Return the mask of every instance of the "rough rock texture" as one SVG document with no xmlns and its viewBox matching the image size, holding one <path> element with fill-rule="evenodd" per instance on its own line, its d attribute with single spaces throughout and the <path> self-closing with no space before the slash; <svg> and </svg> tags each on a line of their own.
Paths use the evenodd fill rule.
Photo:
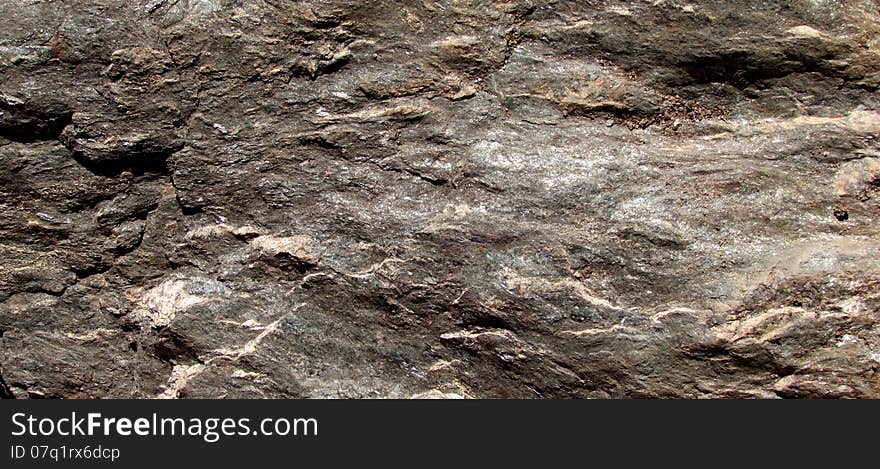
<svg viewBox="0 0 880 469">
<path fill-rule="evenodd" d="M 0 376 L 0 394 L 9 397 L 880 397 L 880 5 L 879 1 L 631 1 L 77 0 L 0 0 Z"/>
</svg>

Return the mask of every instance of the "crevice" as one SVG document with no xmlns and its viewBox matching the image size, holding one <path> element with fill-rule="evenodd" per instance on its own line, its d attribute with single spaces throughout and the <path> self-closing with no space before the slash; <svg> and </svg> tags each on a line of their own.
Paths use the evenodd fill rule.
<svg viewBox="0 0 880 469">
<path fill-rule="evenodd" d="M 73 111 L 65 110 L 32 108 L 11 99 L 0 96 L 0 136 L 9 140 L 21 143 L 31 143 L 39 141 L 48 141 L 58 139 L 65 127 L 71 123 Z"/>
<path fill-rule="evenodd" d="M 21 291 L 22 292 L 40 294 L 44 294 L 52 296 L 58 298 L 62 297 L 66 292 L 68 288 L 76 283 L 76 282 L 70 284 L 65 286 L 60 290 L 53 290 L 38 286 L 31 288 L 24 287 Z"/>
<path fill-rule="evenodd" d="M 175 200 L 179 209 L 180 209 L 182 215 L 187 216 L 192 216 L 197 215 L 204 212 L 203 208 L 198 206 L 189 206 L 184 203 L 181 199 L 179 195 L 175 189 Z"/>
<path fill-rule="evenodd" d="M 76 276 L 78 282 L 86 279 L 92 276 L 101 274 L 105 273 L 112 267 L 107 265 L 101 264 L 97 264 L 95 265 L 86 267 L 81 269 L 73 268 L 71 270 Z"/>
<path fill-rule="evenodd" d="M 759 82 L 785 77 L 797 73 L 809 73 L 813 72 L 828 76 L 835 76 L 834 71 L 822 65 L 821 60 L 826 57 L 817 57 L 786 55 L 774 60 L 757 57 L 747 51 L 729 51 L 710 56 L 695 57 L 687 61 L 678 64 L 691 78 L 696 84 L 723 83 L 742 89 Z"/>
<path fill-rule="evenodd" d="M 0 399 L 15 399 L 15 395 L 5 381 L 2 371 L 0 368 Z"/>
<path fill-rule="evenodd" d="M 404 170 L 405 172 L 431 184 L 437 186 L 441 186 L 445 185 L 449 182 L 448 179 L 440 177 L 436 178 L 424 175 L 414 170 L 408 168 Z"/>
<path fill-rule="evenodd" d="M 181 198 L 179 190 L 175 183 L 174 178 L 173 171 L 169 171 L 168 176 L 169 183 L 174 193 L 175 201 L 183 216 L 191 216 L 203 213 L 203 207 L 193 205 L 189 205 Z"/>
<path fill-rule="evenodd" d="M 411 168 L 400 168 L 384 165 L 378 162 L 368 159 L 364 159 L 360 161 L 368 162 L 383 171 L 410 175 L 415 177 L 422 181 L 427 182 L 435 186 L 440 186 L 447 185 L 449 182 L 448 178 L 427 176 Z"/>
<path fill-rule="evenodd" d="M 149 174 L 162 175 L 170 174 L 169 166 L 167 161 L 170 156 L 184 147 L 182 142 L 171 147 L 158 149 L 141 148 L 137 145 L 130 151 L 110 159 L 96 160 L 89 159 L 82 152 L 75 149 L 68 148 L 76 161 L 93 174 L 105 177 L 116 177 L 127 170 L 137 177 Z"/>
<path fill-rule="evenodd" d="M 501 329 L 516 332 L 514 327 L 509 321 L 502 317 L 488 313 L 484 311 L 473 311 L 464 314 L 459 323 L 462 328 L 467 329 Z"/>
</svg>

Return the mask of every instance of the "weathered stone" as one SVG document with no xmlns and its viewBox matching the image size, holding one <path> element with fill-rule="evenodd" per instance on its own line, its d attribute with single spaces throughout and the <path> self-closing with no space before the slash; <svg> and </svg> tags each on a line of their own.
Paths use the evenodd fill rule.
<svg viewBox="0 0 880 469">
<path fill-rule="evenodd" d="M 880 17 L 876 2 L 640 1 L 347 1 L 181 0 L 0 2 L 0 257 L 0 397 L 394 397 L 434 398 L 509 397 L 880 397 L 880 163 L 880 101 Z"/>
</svg>

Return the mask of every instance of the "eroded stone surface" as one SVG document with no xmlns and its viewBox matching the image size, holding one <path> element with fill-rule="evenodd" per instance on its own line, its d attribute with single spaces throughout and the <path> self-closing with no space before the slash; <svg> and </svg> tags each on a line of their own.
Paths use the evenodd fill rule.
<svg viewBox="0 0 880 469">
<path fill-rule="evenodd" d="M 877 1 L 814 2 L 542 1 L 275 2 L 262 0 L 0 1 L 0 214 L 0 393 L 5 397 L 417 397 L 880 397 L 880 243 L 878 239 L 880 18 Z"/>
</svg>

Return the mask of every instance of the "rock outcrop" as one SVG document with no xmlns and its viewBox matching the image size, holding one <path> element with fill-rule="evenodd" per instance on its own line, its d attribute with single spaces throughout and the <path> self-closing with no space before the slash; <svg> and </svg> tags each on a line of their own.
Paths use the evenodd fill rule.
<svg viewBox="0 0 880 469">
<path fill-rule="evenodd" d="M 0 296 L 0 395 L 15 398 L 194 397 L 536 397 L 880 397 L 880 3 L 874 0 L 717 1 L 415 0 L 388 1 L 166 0 L 2 1 L 0 9 Z"/>
</svg>

